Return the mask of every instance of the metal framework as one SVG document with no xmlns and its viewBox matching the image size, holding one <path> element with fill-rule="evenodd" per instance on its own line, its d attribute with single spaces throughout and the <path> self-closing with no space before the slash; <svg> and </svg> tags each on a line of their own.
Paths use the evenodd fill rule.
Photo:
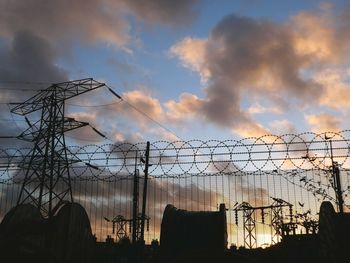
<svg viewBox="0 0 350 263">
<path fill-rule="evenodd" d="M 119 241 L 127 237 L 127 225 L 128 221 L 122 215 L 118 215 L 111 220 L 105 217 L 104 218 L 107 222 L 111 222 L 112 224 L 112 234 L 116 234 L 117 240 Z"/>
<path fill-rule="evenodd" d="M 254 217 L 254 213 L 255 209 L 249 203 L 245 202 L 243 202 L 234 209 L 236 211 L 243 211 L 243 225 L 244 225 L 243 229 L 244 241 L 244 245 L 250 249 L 251 249 L 257 246 L 256 239 L 256 222 Z"/>
<path fill-rule="evenodd" d="M 112 234 L 116 234 L 116 237 L 118 241 L 128 237 L 130 232 L 132 236 L 134 231 L 133 229 L 134 227 L 134 218 L 130 219 L 126 219 L 123 215 L 118 215 L 111 220 L 105 217 L 104 218 L 106 221 L 112 223 Z M 140 213 L 136 218 L 136 228 L 136 232 L 139 233 L 139 229 L 141 228 L 141 223 L 143 218 Z M 146 231 L 149 231 L 149 223 L 150 217 L 146 216 L 145 215 Z"/>
<path fill-rule="evenodd" d="M 238 225 L 238 218 L 237 214 L 239 210 L 243 212 L 243 225 L 244 245 L 250 249 L 256 247 L 256 221 L 254 213 L 257 209 L 261 211 L 262 223 L 266 222 L 265 221 L 265 210 L 271 210 L 271 221 L 272 230 L 271 240 L 273 245 L 279 242 L 282 235 L 282 230 L 284 225 L 283 218 L 283 207 L 289 207 L 289 217 L 291 222 L 293 217 L 292 210 L 292 204 L 289 203 L 279 198 L 273 198 L 273 203 L 268 206 L 262 206 L 254 207 L 247 202 L 243 202 L 234 208 L 236 220 L 236 225 Z"/>
<path fill-rule="evenodd" d="M 280 238 L 282 237 L 282 229 L 284 221 L 283 214 L 283 207 L 289 207 L 289 213 L 290 223 L 292 220 L 292 216 L 293 218 L 292 211 L 292 204 L 289 203 L 279 198 L 273 198 L 273 202 L 271 206 L 268 208 L 271 208 L 271 224 L 274 230 L 272 234 L 272 244 L 276 244 L 276 243 L 280 242 Z"/>
<path fill-rule="evenodd" d="M 73 201 L 69 168 L 70 164 L 81 161 L 76 157 L 67 149 L 65 139 L 64 133 L 87 125 L 89 123 L 76 121 L 72 118 L 65 117 L 65 101 L 79 95 L 104 86 L 106 84 L 90 79 L 84 79 L 53 84 L 22 103 L 12 103 L 13 107 L 10 112 L 24 116 L 34 112 L 41 110 L 41 119 L 32 125 L 25 116 L 29 128 L 17 137 L 24 140 L 33 142 L 33 147 L 21 164 L 20 166 L 25 169 L 25 173 L 22 186 L 17 203 L 17 205 L 25 203 L 32 203 L 37 206 L 44 216 L 49 218 L 52 217 L 53 208 L 67 199 Z"/>
</svg>

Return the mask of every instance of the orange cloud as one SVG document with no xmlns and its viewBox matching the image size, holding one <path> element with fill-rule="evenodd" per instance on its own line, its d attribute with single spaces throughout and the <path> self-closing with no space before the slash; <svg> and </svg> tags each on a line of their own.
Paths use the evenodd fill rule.
<svg viewBox="0 0 350 263">
<path fill-rule="evenodd" d="M 165 104 L 171 105 L 172 111 L 167 112 L 158 99 L 149 94 L 146 88 L 142 87 L 140 88 L 142 89 L 125 92 L 122 95 L 124 101 L 113 105 L 106 109 L 100 109 L 96 115 L 111 118 L 117 114 L 120 117 L 126 117 L 129 123 L 132 123 L 138 127 L 143 132 L 139 133 L 133 131 L 134 136 L 124 134 L 118 130 L 118 125 L 112 128 L 111 133 L 112 133 L 112 137 L 118 141 L 138 141 L 142 140 L 149 135 L 155 135 L 158 139 L 173 141 L 179 140 L 179 138 L 167 128 L 163 128 L 176 123 L 173 122 L 180 122 L 180 116 L 184 110 L 184 106 L 175 106 L 175 101 L 171 101 Z M 97 118 L 102 120 L 105 118 Z"/>
<path fill-rule="evenodd" d="M 193 70 L 199 73 L 203 81 L 204 81 L 210 77 L 210 73 L 205 64 L 205 58 L 206 46 L 207 40 L 189 37 L 187 37 L 170 48 L 170 55 L 178 57 L 181 61 L 183 66 Z"/>
<path fill-rule="evenodd" d="M 272 112 L 281 113 L 287 109 L 289 105 L 295 107 L 304 107 L 320 106 L 339 110 L 349 108 L 350 92 L 349 80 L 350 75 L 345 65 L 348 60 L 350 32 L 350 9 L 337 11 L 330 5 L 322 4 L 318 10 L 313 12 L 309 11 L 300 12 L 285 23 L 275 23 L 271 21 L 231 15 L 226 16 L 213 28 L 207 39 L 199 39 L 188 37 L 177 43 L 170 50 L 171 54 L 179 58 L 183 66 L 198 72 L 205 86 L 204 91 L 206 95 L 202 98 L 196 98 L 191 100 L 200 102 L 198 107 L 190 107 L 181 100 L 177 103 L 171 102 L 167 106 L 177 113 L 176 119 L 181 119 L 181 115 L 190 114 L 188 109 L 192 108 L 191 115 L 195 115 L 194 110 L 208 121 L 218 125 L 230 128 L 233 132 L 246 136 L 265 133 L 269 130 L 264 128 L 253 120 L 252 114 Z M 328 129 L 337 129 L 340 123 L 335 120 L 325 119 L 323 115 L 319 115 L 318 120 L 323 116 L 324 125 Z M 324 129 L 316 121 L 314 117 L 305 118 L 316 131 Z M 271 123 L 271 129 L 275 126 L 283 126 L 290 130 L 295 130 L 289 123 Z M 242 108 L 242 100 L 248 98 L 251 105 Z M 267 103 L 268 107 L 262 107 Z"/>
<path fill-rule="evenodd" d="M 253 114 L 273 113 L 279 114 L 283 112 L 284 111 L 280 108 L 276 106 L 277 107 L 267 107 L 260 105 L 262 104 L 256 103 L 252 105 L 247 109 L 247 111 L 248 113 Z"/>
<path fill-rule="evenodd" d="M 350 92 L 350 85 L 348 81 L 350 77 L 349 69 L 325 69 L 315 74 L 314 77 L 315 81 L 316 81 L 325 87 L 324 91 L 319 98 L 318 102 L 320 105 L 335 109 L 344 109 L 349 108 Z"/>
<path fill-rule="evenodd" d="M 163 117 L 163 110 L 161 105 L 158 99 L 154 98 L 148 94 L 147 94 L 145 90 L 136 90 L 124 93 L 123 94 L 123 98 L 127 101 L 129 102 L 141 111 L 146 114 L 152 118 L 156 120 L 161 120 Z M 128 114 L 132 114 L 134 118 L 139 120 L 140 121 L 144 120 L 144 116 L 140 115 L 140 113 L 135 111 L 135 110 L 128 108 Z"/>
<path fill-rule="evenodd" d="M 336 43 L 335 42 L 334 28 L 332 28 L 332 23 L 330 15 L 326 13 L 318 13 L 302 12 L 297 15 L 291 19 L 291 26 L 293 26 L 293 30 L 295 35 L 294 42 L 294 47 L 297 53 L 301 55 L 311 56 L 314 61 L 316 59 L 330 61 L 335 61 L 339 55 L 338 51 L 335 47 Z"/>
<path fill-rule="evenodd" d="M 267 110 L 277 112 L 282 111 L 281 102 L 286 94 L 301 98 L 314 97 L 322 87 L 311 79 L 304 79 L 299 73 L 300 69 L 309 62 L 309 57 L 295 53 L 293 42 L 294 35 L 289 26 L 276 24 L 265 20 L 258 20 L 233 15 L 229 15 L 222 20 L 212 31 L 207 40 L 190 38 L 186 38 L 173 46 L 169 52 L 178 57 L 184 66 L 198 72 L 202 79 L 206 79 L 205 98 L 195 99 L 201 105 L 195 109 L 199 115 L 209 122 L 228 128 L 241 135 L 258 135 L 268 132 L 262 126 L 252 119 L 251 114 Z M 256 93 L 272 102 L 278 101 L 279 105 L 273 105 L 268 109 L 256 108 L 244 109 L 240 106 L 243 96 L 253 97 Z M 183 105 L 184 101 L 178 104 L 168 103 L 168 107 L 176 108 L 181 113 L 180 106 L 187 110 L 188 108 Z"/>
<path fill-rule="evenodd" d="M 199 98 L 195 95 L 188 93 L 184 93 L 180 95 L 179 102 L 173 101 L 175 100 L 170 100 L 165 103 L 165 107 L 167 108 L 167 116 L 169 119 L 171 121 L 178 124 L 190 119 L 191 118 L 196 116 L 201 110 L 201 108 L 204 102 Z"/>
<path fill-rule="evenodd" d="M 307 122 L 310 126 L 312 131 L 319 134 L 325 132 L 336 132 L 341 131 L 339 127 L 342 121 L 338 118 L 326 113 L 319 113 L 321 114 L 309 115 L 305 115 L 305 118 Z"/>
<path fill-rule="evenodd" d="M 265 135 L 270 134 L 270 131 L 262 126 L 261 124 L 254 122 L 244 122 L 242 123 L 241 123 L 232 129 L 233 132 L 240 135 L 242 137 L 260 137 Z"/>
</svg>

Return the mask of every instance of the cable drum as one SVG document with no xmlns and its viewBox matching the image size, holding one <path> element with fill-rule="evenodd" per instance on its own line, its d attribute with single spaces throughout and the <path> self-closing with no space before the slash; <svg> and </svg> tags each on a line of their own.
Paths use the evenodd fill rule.
<svg viewBox="0 0 350 263">
<path fill-rule="evenodd" d="M 208 254 L 212 253 L 223 252 L 227 245 L 227 228 L 226 209 L 224 204 L 220 204 L 219 211 L 214 212 L 202 211 L 190 211 L 178 209 L 169 203 L 165 208 L 162 220 L 161 227 L 160 242 L 162 251 L 162 255 L 166 261 L 185 255 L 196 253 Z"/>
<path fill-rule="evenodd" d="M 65 202 L 54 208 L 53 212 L 54 214 L 51 220 L 44 218 L 38 208 L 31 204 L 21 204 L 14 207 L 5 215 L 0 225 L 0 252 L 3 258 L 12 258 L 13 262 L 24 262 L 24 260 L 35 260 L 35 262 L 65 262 L 69 263 L 78 262 L 83 262 L 90 263 L 94 252 L 95 241 L 91 230 L 90 221 L 84 208 L 79 204 L 75 203 Z"/>
<path fill-rule="evenodd" d="M 54 216 L 52 224 L 51 241 L 51 251 L 57 261 L 70 263 L 77 262 L 91 262 L 93 251 L 94 253 L 94 238 L 92 234 L 89 218 L 84 208 L 79 203 L 68 203 L 68 202 L 56 208 L 57 211 Z"/>
<path fill-rule="evenodd" d="M 318 233 L 320 245 L 320 257 L 324 263 L 337 263 L 348 257 L 348 239 L 350 235 L 350 213 L 336 213 L 331 202 L 327 201 L 323 201 L 320 208 L 319 219 L 319 231 Z"/>
<path fill-rule="evenodd" d="M 11 258 L 13 262 L 22 262 L 22 260 L 28 260 L 26 261 L 35 260 L 37 263 L 41 257 L 37 255 L 45 253 L 44 249 L 45 239 L 45 231 L 47 227 L 44 219 L 40 213 L 39 209 L 30 204 L 23 204 L 12 208 L 5 216 L 0 224 L 0 254 L 3 259 Z"/>
</svg>

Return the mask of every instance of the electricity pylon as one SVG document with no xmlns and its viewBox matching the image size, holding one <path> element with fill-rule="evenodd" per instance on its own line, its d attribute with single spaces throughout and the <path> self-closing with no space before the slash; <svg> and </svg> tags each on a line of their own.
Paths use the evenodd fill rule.
<svg viewBox="0 0 350 263">
<path fill-rule="evenodd" d="M 51 218 L 53 214 L 54 207 L 61 204 L 65 200 L 73 202 L 70 173 L 69 168 L 72 163 L 81 161 L 70 153 L 66 146 L 64 133 L 87 125 L 89 123 L 76 121 L 72 118 L 65 117 L 65 101 L 69 99 L 82 94 L 99 88 L 106 85 L 90 78 L 53 84 L 22 103 L 11 103 L 14 105 L 10 112 L 24 116 L 29 126 L 30 127 L 16 138 L 33 142 L 33 147 L 22 166 L 25 172 L 21 189 L 18 199 L 17 204 L 30 203 L 34 205 L 40 210 L 44 217 Z M 41 110 L 41 119 L 32 125 L 26 117 L 27 114 Z"/>
</svg>

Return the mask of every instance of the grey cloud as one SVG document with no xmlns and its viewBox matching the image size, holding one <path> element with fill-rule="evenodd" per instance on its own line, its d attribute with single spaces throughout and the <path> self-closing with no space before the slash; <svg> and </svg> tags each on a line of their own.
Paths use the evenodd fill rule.
<svg viewBox="0 0 350 263">
<path fill-rule="evenodd" d="M 176 1 L 170 0 L 155 0 L 149 1 L 127 0 L 123 0 L 126 6 L 136 14 L 141 19 L 155 23 L 156 22 L 162 22 L 168 24 L 176 24 L 183 25 L 191 21 L 196 14 L 196 4 L 200 1 L 196 0 L 180 0 Z"/>
<path fill-rule="evenodd" d="M 56 57 L 56 53 L 48 41 L 29 32 L 20 32 L 15 34 L 14 38 L 10 46 L 3 48 L 0 52 L 0 79 L 11 82 L 11 81 L 16 82 L 56 82 L 65 81 L 67 78 L 67 73 L 61 68 L 55 64 Z M 33 87 L 28 88 L 33 90 Z M 28 87 L 26 86 L 20 88 L 24 88 Z"/>
<path fill-rule="evenodd" d="M 268 94 L 288 94 L 301 98 L 307 97 L 312 98 L 316 97 L 322 87 L 310 80 L 302 78 L 299 71 L 307 63 L 309 58 L 295 53 L 293 46 L 293 35 L 288 26 L 276 24 L 266 20 L 259 20 L 233 15 L 229 15 L 222 20 L 212 31 L 207 43 L 205 60 L 211 76 L 206 92 L 207 96 L 207 102 L 204 106 L 205 115 L 212 121 L 225 126 L 233 126 L 237 123 L 247 123 L 252 122 L 249 115 L 241 109 L 240 101 L 244 94 L 249 96 L 250 92 L 262 89 Z M 264 78 L 271 76 L 274 82 L 272 87 L 259 87 Z"/>
<path fill-rule="evenodd" d="M 174 25 L 181 24 L 193 17 L 195 0 L 187 1 L 183 0 L 179 1 L 164 0 L 139 1 L 116 0 L 74 0 L 46 1 L 44 0 L 12 1 L 0 0 L 0 34 L 10 37 L 15 33 L 19 31 L 32 31 L 43 37 L 63 43 L 67 40 L 74 41 L 81 39 L 94 42 L 110 43 L 119 46 L 126 46 L 130 40 L 129 32 L 130 30 L 130 25 L 126 18 L 128 13 L 144 21 L 154 23 L 164 23 Z"/>
<path fill-rule="evenodd" d="M 41 0 L 15 1 L 0 0 L 0 81 L 31 82 L 60 82 L 68 79 L 68 73 L 56 64 L 59 57 L 69 54 L 73 45 L 84 43 L 107 43 L 126 50 L 133 45 L 132 37 L 130 31 L 131 24 L 128 17 L 135 17 L 141 21 L 152 24 L 169 25 L 182 25 L 192 19 L 195 14 L 197 0 L 185 1 L 163 1 L 156 0 L 146 1 L 106 0 L 73 0 L 51 1 Z M 22 101 L 35 93 L 28 92 L 1 91 L 2 102 L 15 101 Z M 8 85 L 0 84 L 4 88 L 39 89 L 46 88 L 48 85 Z M 118 62 L 115 66 L 122 72 L 133 73 L 134 69 L 132 64 L 126 63 L 119 63 L 119 60 L 114 60 Z M 10 119 L 7 109 L 0 110 L 0 115 L 5 118 Z M 13 133 L 8 127 L 4 127 L 2 134 Z"/>
<path fill-rule="evenodd" d="M 36 85 L 24 85 L 20 83 L 27 82 L 46 82 L 51 83 L 64 81 L 68 78 L 67 74 L 63 69 L 56 65 L 56 53 L 48 41 L 29 32 L 20 32 L 15 34 L 13 40 L 6 45 L 2 46 L 0 50 L 0 87 L 3 88 L 0 92 L 2 99 L 1 103 L 16 102 L 21 102 L 35 94 L 36 90 L 45 88 L 50 84 Z M 2 131 L 0 135 L 9 135 L 14 136 L 20 134 L 21 130 L 27 128 L 26 124 L 19 122 L 18 124 L 1 122 Z M 5 119 L 10 120 L 14 117 L 10 115 L 10 109 L 6 107 L 1 107 L 0 116 Z M 6 146 L 6 144 L 17 145 L 23 145 L 21 141 L 9 141 L 1 140 L 1 146 Z M 31 118 L 36 118 L 35 113 Z M 21 91 L 16 90 L 21 88 Z"/>
<path fill-rule="evenodd" d="M 106 6 L 106 1 L 84 0 L 76 0 L 72 1 L 68 0 L 56 1 L 34 0 L 24 1 L 7 1 L 2 0 L 0 3 L 0 23 L 2 26 L 0 29 L 0 34 L 10 37 L 15 33 L 19 31 L 30 31 L 48 39 L 54 40 L 64 43 L 65 40 L 74 40 L 81 39 L 92 41 L 109 42 L 119 45 L 124 45 L 128 40 L 128 26 L 124 20 L 119 16 L 118 10 Z"/>
</svg>

